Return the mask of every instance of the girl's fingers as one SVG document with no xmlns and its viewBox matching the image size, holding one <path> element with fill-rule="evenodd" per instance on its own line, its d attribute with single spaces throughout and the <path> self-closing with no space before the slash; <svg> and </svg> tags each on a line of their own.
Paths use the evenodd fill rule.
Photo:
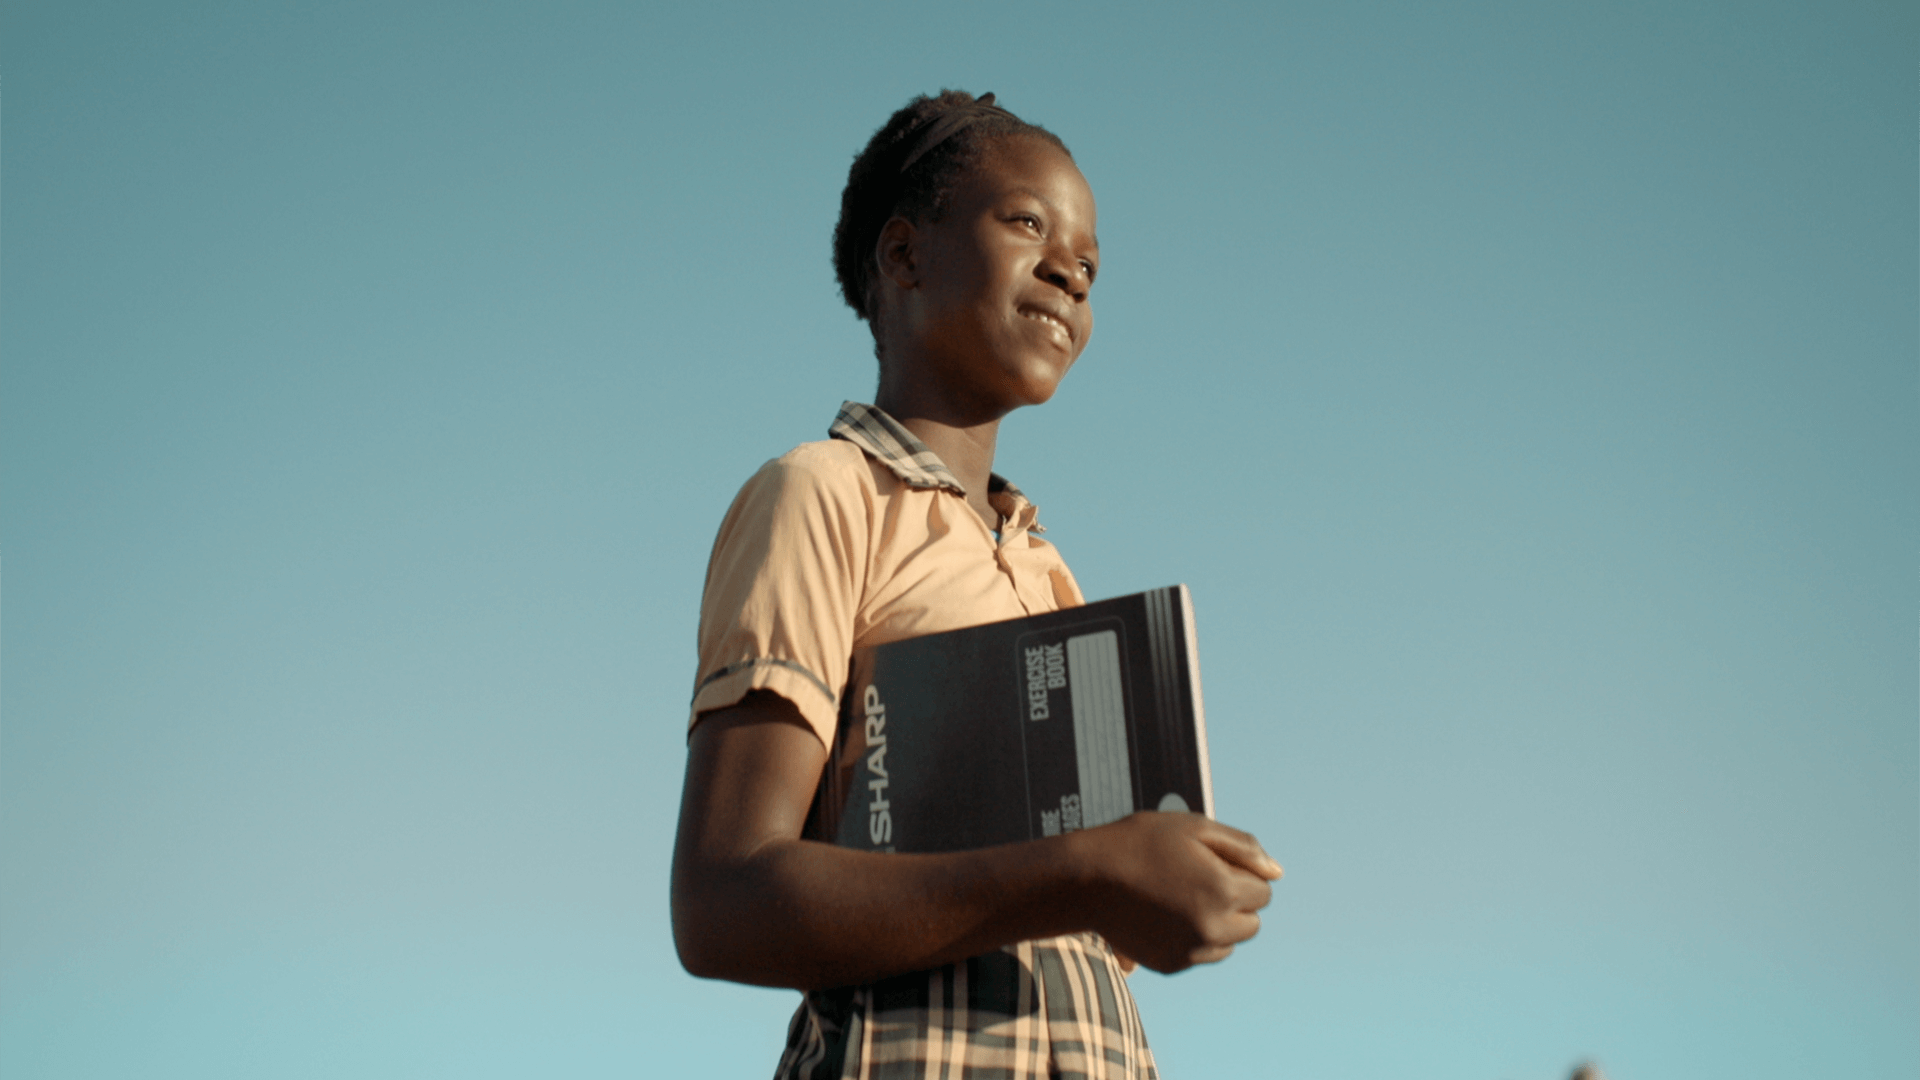
<svg viewBox="0 0 1920 1080">
<path fill-rule="evenodd" d="M 1283 874 L 1283 868 L 1266 853 L 1255 838 L 1241 831 L 1224 826 L 1219 826 L 1201 837 L 1202 841 L 1225 860 L 1269 881 L 1279 879 Z"/>
<path fill-rule="evenodd" d="M 1234 946 L 1230 945 L 1199 949 L 1190 956 L 1194 964 L 1215 963 L 1225 959 L 1234 951 Z"/>
<path fill-rule="evenodd" d="M 1233 931 L 1236 944 L 1250 939 L 1258 933 L 1261 923 L 1259 915 L 1255 912 L 1248 911 L 1239 913 L 1234 920 Z"/>
<path fill-rule="evenodd" d="M 1239 883 L 1233 894 L 1233 909 L 1239 912 L 1250 914 L 1267 905 L 1271 901 L 1272 889 L 1266 880 L 1241 877 Z"/>
</svg>

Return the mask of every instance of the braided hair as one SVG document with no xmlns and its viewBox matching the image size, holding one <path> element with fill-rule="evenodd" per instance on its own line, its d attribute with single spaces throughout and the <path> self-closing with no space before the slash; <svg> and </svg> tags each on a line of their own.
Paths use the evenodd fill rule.
<svg viewBox="0 0 1920 1080">
<path fill-rule="evenodd" d="M 872 324 L 875 316 L 876 244 L 886 222 L 896 215 L 918 223 L 939 221 L 962 177 L 983 158 L 994 142 L 1013 137 L 1038 137 L 1072 156 L 1060 138 L 996 105 L 992 93 L 977 99 L 965 91 L 943 90 L 938 96 L 918 96 L 891 116 L 853 161 L 841 199 L 841 212 L 833 234 L 833 263 L 843 297 L 859 317 Z"/>
</svg>

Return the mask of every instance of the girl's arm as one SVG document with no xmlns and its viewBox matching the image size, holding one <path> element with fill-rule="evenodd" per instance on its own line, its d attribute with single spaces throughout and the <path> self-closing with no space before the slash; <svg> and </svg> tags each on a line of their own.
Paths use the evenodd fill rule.
<svg viewBox="0 0 1920 1080">
<path fill-rule="evenodd" d="M 789 702 L 769 692 L 753 692 L 736 705 L 706 714 L 693 730 L 673 867 L 672 900 L 675 943 L 684 966 L 694 975 L 807 990 L 861 983 L 963 959 L 1010 943 L 1091 929 L 1100 932 L 1119 951 L 1165 973 L 1224 957 L 1258 930 L 1258 914 L 1281 870 L 1251 836 L 1194 814 L 1140 813 L 1108 825 L 1051 838 L 967 852 L 917 855 L 862 852 L 799 838 L 826 758 L 826 749 Z"/>
</svg>

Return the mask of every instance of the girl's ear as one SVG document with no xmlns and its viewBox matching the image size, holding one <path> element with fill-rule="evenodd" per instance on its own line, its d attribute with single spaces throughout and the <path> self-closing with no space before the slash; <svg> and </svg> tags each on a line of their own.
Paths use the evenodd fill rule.
<svg viewBox="0 0 1920 1080">
<path fill-rule="evenodd" d="M 896 216 L 889 219 L 882 228 L 876 244 L 875 256 L 879 274 L 900 288 L 909 290 L 917 287 L 919 276 L 918 244 L 921 239 L 915 226 L 903 217 Z"/>
</svg>

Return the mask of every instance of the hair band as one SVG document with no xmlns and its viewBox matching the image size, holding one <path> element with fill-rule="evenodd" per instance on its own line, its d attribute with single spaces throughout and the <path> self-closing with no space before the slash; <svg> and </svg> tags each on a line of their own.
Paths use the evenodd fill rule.
<svg viewBox="0 0 1920 1080">
<path fill-rule="evenodd" d="M 1018 117 L 994 103 L 995 95 L 990 91 L 968 104 L 955 106 L 926 121 L 924 133 L 918 137 L 917 144 L 901 165 L 899 172 L 902 176 L 924 155 L 975 121 L 992 116 L 1004 117 L 1018 122 Z"/>
</svg>

